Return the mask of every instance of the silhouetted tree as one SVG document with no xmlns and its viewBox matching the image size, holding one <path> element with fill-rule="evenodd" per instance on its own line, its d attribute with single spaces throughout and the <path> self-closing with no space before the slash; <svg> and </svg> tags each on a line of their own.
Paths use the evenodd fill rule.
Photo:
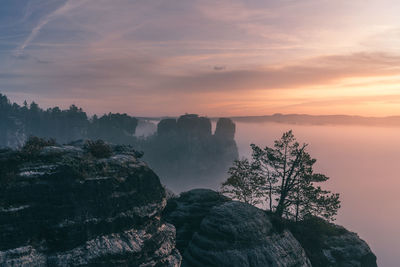
<svg viewBox="0 0 400 267">
<path fill-rule="evenodd" d="M 329 180 L 327 176 L 318 173 L 314 173 L 313 166 L 316 161 L 306 150 L 307 144 L 300 145 L 295 138 L 291 130 L 282 135 L 280 139 L 275 141 L 273 147 L 266 147 L 263 149 L 253 144 L 251 146 L 253 151 L 252 158 L 252 162 L 247 165 L 253 166 L 252 171 L 247 179 L 241 179 L 249 184 L 241 187 L 249 188 L 258 191 L 251 194 L 258 196 L 264 195 L 269 203 L 269 209 L 280 217 L 284 216 L 288 218 L 292 218 L 296 221 L 310 215 L 322 217 L 328 220 L 334 220 L 334 217 L 340 207 L 339 194 L 332 194 L 329 190 L 324 190 L 316 184 Z M 257 180 L 262 179 L 265 186 L 259 187 L 252 187 L 249 180 Z"/>
<path fill-rule="evenodd" d="M 46 110 L 41 109 L 37 103 L 33 102 L 29 105 L 25 100 L 22 107 L 15 103 L 11 104 L 5 95 L 0 94 L 0 147 L 5 146 L 17 146 L 25 141 L 26 137 L 31 135 L 43 138 L 55 138 L 61 143 L 66 143 L 80 139 L 103 139 L 110 142 L 118 143 L 131 144 L 135 142 L 134 134 L 137 124 L 137 119 L 124 114 L 114 114 L 110 113 L 101 117 L 100 119 L 95 116 L 90 120 L 85 112 L 80 108 L 75 105 L 71 105 L 68 110 L 62 110 L 58 107 L 50 108 Z"/>
<path fill-rule="evenodd" d="M 230 176 L 222 185 L 222 192 L 228 195 L 232 198 L 253 205 L 260 204 L 260 199 L 263 195 L 263 190 L 265 186 L 265 179 L 261 176 L 260 176 L 256 166 L 254 164 L 250 163 L 248 159 L 234 161 L 234 165 L 230 168 L 228 172 Z"/>
</svg>

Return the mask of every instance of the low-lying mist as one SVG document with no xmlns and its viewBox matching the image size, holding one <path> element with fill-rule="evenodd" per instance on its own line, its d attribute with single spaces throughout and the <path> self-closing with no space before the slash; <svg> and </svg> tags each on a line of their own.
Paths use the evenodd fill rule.
<svg viewBox="0 0 400 267">
<path fill-rule="evenodd" d="M 318 172 L 324 173 L 331 178 L 326 185 L 330 190 L 341 194 L 342 206 L 337 217 L 337 222 L 356 232 L 370 244 L 378 259 L 378 266 L 397 266 L 398 261 L 396 254 L 400 249 L 398 220 L 400 219 L 400 208 L 397 204 L 400 200 L 399 164 L 400 140 L 397 127 L 345 126 L 312 126 L 275 123 L 250 123 L 236 122 L 236 141 L 238 146 L 240 157 L 249 157 L 251 153 L 250 143 L 254 143 L 261 146 L 271 146 L 274 140 L 280 138 L 283 132 L 292 129 L 298 141 L 308 143 L 310 154 L 317 159 L 316 167 Z"/>
</svg>

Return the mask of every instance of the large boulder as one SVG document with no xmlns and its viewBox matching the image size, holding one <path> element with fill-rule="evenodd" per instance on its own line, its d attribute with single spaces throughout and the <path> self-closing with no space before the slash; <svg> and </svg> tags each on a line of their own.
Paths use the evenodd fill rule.
<svg viewBox="0 0 400 267">
<path fill-rule="evenodd" d="M 367 244 L 354 233 L 350 232 L 344 228 L 315 217 L 311 217 L 299 222 L 283 221 L 264 211 L 246 204 L 233 201 L 217 192 L 206 189 L 194 189 L 169 200 L 162 217 L 177 228 L 177 247 L 183 256 L 183 266 L 255 266 L 304 266 L 325 267 L 377 267 L 376 258 Z"/>
<path fill-rule="evenodd" d="M 244 203 L 233 201 L 215 207 L 211 209 L 209 214 L 202 220 L 199 231 L 195 233 L 183 255 L 183 266 L 238 266 L 242 267 L 251 266 L 298 267 L 311 265 L 302 247 L 289 231 L 285 230 L 282 232 L 277 231 L 272 224 L 269 216 L 263 211 L 255 207 Z"/>
<path fill-rule="evenodd" d="M 132 149 L 124 147 L 113 147 L 111 156 L 104 158 L 96 158 L 83 147 L 69 146 L 54 146 L 41 149 L 30 153 L 6 150 L 0 152 L 0 235 L 0 266 L 179 266 L 181 259 L 179 252 L 175 248 L 175 226 L 160 222 L 160 215 L 166 204 L 166 195 L 157 175 L 140 160 Z"/>
<path fill-rule="evenodd" d="M 292 232 L 302 245 L 311 261 L 313 266 L 340 267 L 377 267 L 376 258 L 366 242 L 361 239 L 356 233 L 351 232 L 340 226 L 325 221 L 319 218 L 312 217 L 297 223 L 290 223 L 289 226 Z"/>
<path fill-rule="evenodd" d="M 283 231 L 276 229 L 271 222 L 270 217 L 262 210 L 247 204 L 233 201 L 217 192 L 205 189 L 196 189 L 181 194 L 178 198 L 169 200 L 163 215 L 166 221 L 177 226 L 177 247 L 183 256 L 182 266 L 265 266 L 311 266 L 301 246 L 289 231 Z"/>
<path fill-rule="evenodd" d="M 176 226 L 177 230 L 177 237 L 176 246 L 180 251 L 184 252 L 192 238 L 193 234 L 200 229 L 200 225 L 203 219 L 213 207 L 224 203 L 231 200 L 230 199 L 215 191 L 207 189 L 194 189 L 183 193 L 177 198 L 171 198 L 168 202 L 168 204 L 164 212 L 163 216 L 166 221 Z"/>
<path fill-rule="evenodd" d="M 359 237 L 356 233 L 346 231 L 344 234 L 327 238 L 324 243 L 324 247 L 323 252 L 329 263 L 328 267 L 329 266 L 336 267 L 377 267 L 376 257 L 371 250 L 366 242 Z"/>
</svg>

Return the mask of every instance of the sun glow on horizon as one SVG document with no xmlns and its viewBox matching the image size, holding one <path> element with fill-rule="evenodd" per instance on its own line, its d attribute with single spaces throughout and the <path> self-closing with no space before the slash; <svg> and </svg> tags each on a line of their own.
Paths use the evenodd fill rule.
<svg viewBox="0 0 400 267">
<path fill-rule="evenodd" d="M 185 112 L 221 116 L 258 115 L 278 113 L 343 114 L 371 116 L 400 115 L 400 22 L 399 18 L 400 2 L 394 0 L 350 1 L 261 1 L 225 0 L 221 2 L 196 0 L 183 3 L 163 1 L 137 1 L 121 0 L 114 4 L 106 0 L 66 1 L 41 0 L 42 5 L 25 5 L 16 1 L 7 0 L 0 12 L 0 20 L 5 26 L 0 28 L 0 91 L 21 104 L 25 100 L 38 102 L 42 107 L 80 105 L 89 113 L 122 112 L 138 116 L 180 115 Z M 12 18 L 6 14 L 16 14 Z"/>
</svg>

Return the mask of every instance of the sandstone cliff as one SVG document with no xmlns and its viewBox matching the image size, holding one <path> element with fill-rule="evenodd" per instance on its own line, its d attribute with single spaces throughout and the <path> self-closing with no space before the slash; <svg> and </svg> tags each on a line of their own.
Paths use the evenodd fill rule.
<svg viewBox="0 0 400 267">
<path fill-rule="evenodd" d="M 235 125 L 229 118 L 222 118 L 218 120 L 214 134 L 212 131 L 212 124 L 210 119 L 193 114 L 187 114 L 175 119 L 164 119 L 159 122 L 157 126 L 157 132 L 153 135 L 137 143 L 137 147 L 144 152 L 144 158 L 149 164 L 160 176 L 161 180 L 165 185 L 176 193 L 199 187 L 218 188 L 220 184 L 226 175 L 229 168 L 234 160 L 238 158 L 238 151 L 236 143 L 234 139 L 235 133 Z"/>
<path fill-rule="evenodd" d="M 376 258 L 366 243 L 356 235 L 339 226 L 315 219 L 294 224 L 289 222 L 276 221 L 273 216 L 255 207 L 232 200 L 212 190 L 196 189 L 171 198 L 167 201 L 167 194 L 155 173 L 139 158 L 141 154 L 126 146 L 114 146 L 108 150 L 101 147 L 94 149 L 78 144 L 74 146 L 31 146 L 29 150 L 16 151 L 0 149 L 0 266 L 166 266 L 171 267 L 186 266 L 255 266 L 289 266 L 376 267 Z"/>
<path fill-rule="evenodd" d="M 111 157 L 99 159 L 94 157 L 82 147 L 62 146 L 44 147 L 35 154 L 26 155 L 19 151 L 3 150 L 0 154 L 1 179 L 0 198 L 0 266 L 78 266 L 82 265 L 99 266 L 179 266 L 182 258 L 175 248 L 175 227 L 160 221 L 160 214 L 166 203 L 165 191 L 156 174 L 137 158 L 137 154 L 130 148 L 114 147 Z"/>
<path fill-rule="evenodd" d="M 164 214 L 166 221 L 175 225 L 177 229 L 177 246 L 183 257 L 183 266 L 291 266 L 338 267 L 376 267 L 376 258 L 366 243 L 356 235 L 341 227 L 316 219 L 293 225 L 283 222 L 277 223 L 271 215 L 267 215 L 266 212 L 249 205 L 230 200 L 216 192 L 205 189 L 198 189 L 183 193 L 179 197 L 170 199 Z"/>
</svg>

